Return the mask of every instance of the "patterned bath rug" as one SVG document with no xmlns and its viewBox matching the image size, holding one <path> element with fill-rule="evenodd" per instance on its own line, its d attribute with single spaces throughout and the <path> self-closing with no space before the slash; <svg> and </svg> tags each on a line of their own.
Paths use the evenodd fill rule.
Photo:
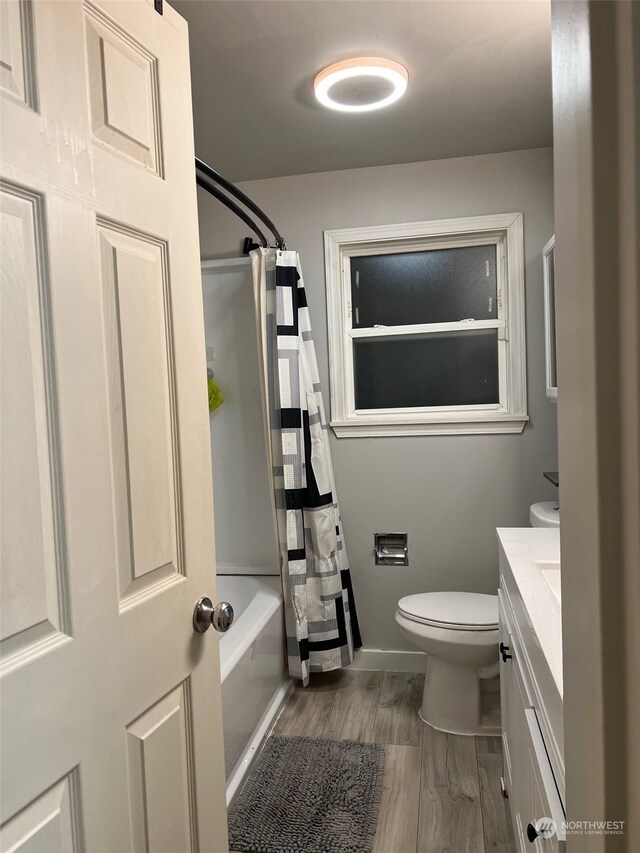
<svg viewBox="0 0 640 853">
<path fill-rule="evenodd" d="M 245 853 L 371 853 L 376 829 L 381 796 L 384 766 L 384 749 L 381 745 L 300 737 L 271 736 L 267 741 L 250 772 L 248 780 L 229 810 L 229 845 L 232 852 Z"/>
</svg>

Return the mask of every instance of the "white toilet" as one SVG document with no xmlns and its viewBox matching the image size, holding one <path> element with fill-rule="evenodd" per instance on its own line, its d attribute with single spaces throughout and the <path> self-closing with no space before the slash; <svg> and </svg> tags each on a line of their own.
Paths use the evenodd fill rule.
<svg viewBox="0 0 640 853">
<path fill-rule="evenodd" d="M 460 592 L 431 592 L 407 596 L 399 600 L 395 620 L 409 641 L 429 655 L 429 659 L 420 714 L 422 720 L 437 729 L 455 734 L 476 735 L 481 734 L 488 735 L 499 734 L 500 729 L 495 720 L 487 721 L 483 716 L 481 681 L 493 679 L 499 674 L 498 651 L 498 597 L 494 595 Z"/>
</svg>

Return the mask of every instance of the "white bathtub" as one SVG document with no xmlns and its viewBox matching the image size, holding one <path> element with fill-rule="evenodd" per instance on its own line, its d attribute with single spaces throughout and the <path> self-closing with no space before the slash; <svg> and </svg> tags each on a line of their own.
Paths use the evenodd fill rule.
<svg viewBox="0 0 640 853">
<path fill-rule="evenodd" d="M 285 669 L 282 597 L 279 577 L 219 575 L 217 579 L 217 600 L 230 602 L 234 609 L 234 623 L 228 632 L 220 636 L 220 651 L 227 804 L 231 801 L 255 754 L 286 696 L 290 683 Z"/>
</svg>

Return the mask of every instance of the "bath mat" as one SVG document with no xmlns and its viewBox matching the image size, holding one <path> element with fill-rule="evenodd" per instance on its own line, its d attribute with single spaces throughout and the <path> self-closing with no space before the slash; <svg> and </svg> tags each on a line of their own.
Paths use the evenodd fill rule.
<svg viewBox="0 0 640 853">
<path fill-rule="evenodd" d="M 271 736 L 267 741 L 250 772 L 247 782 L 229 810 L 229 850 L 246 853 L 370 853 L 375 835 L 381 795 L 384 765 L 384 749 L 381 745 L 300 737 Z"/>
</svg>

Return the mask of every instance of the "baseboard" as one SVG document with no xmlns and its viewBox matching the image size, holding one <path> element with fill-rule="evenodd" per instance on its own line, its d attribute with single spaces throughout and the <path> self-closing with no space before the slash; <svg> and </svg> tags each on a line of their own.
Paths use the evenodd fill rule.
<svg viewBox="0 0 640 853">
<path fill-rule="evenodd" d="M 359 670 L 367 670 L 397 672 L 426 672 L 428 657 L 425 653 L 417 651 L 393 650 L 369 648 L 362 648 L 357 650 L 351 668 Z"/>
</svg>

